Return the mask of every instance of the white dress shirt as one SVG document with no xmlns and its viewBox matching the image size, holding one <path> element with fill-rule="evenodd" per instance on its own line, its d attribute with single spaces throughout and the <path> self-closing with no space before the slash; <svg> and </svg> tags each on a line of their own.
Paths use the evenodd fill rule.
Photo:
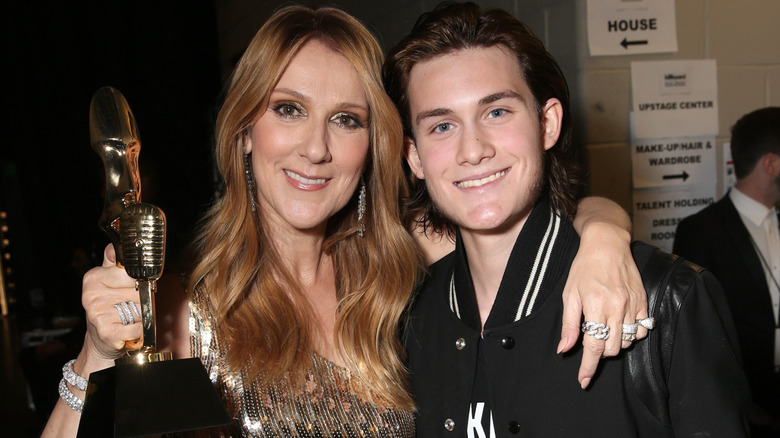
<svg viewBox="0 0 780 438">
<path fill-rule="evenodd" d="M 775 208 L 770 209 L 761 203 L 751 198 L 733 187 L 730 192 L 730 198 L 735 206 L 745 226 L 752 237 L 754 246 L 757 250 L 765 276 L 771 298 L 776 326 L 780 325 L 778 313 L 780 306 L 780 290 L 778 290 L 778 281 L 780 281 L 780 236 L 777 212 Z M 780 334 L 776 329 L 775 344 L 775 365 L 780 365 Z"/>
</svg>

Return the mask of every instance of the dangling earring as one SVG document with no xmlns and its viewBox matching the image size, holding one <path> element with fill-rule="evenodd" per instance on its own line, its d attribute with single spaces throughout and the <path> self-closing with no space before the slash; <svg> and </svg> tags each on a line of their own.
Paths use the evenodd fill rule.
<svg viewBox="0 0 780 438">
<path fill-rule="evenodd" d="M 361 177 L 361 185 L 359 193 L 358 202 L 358 218 L 359 226 L 358 233 L 360 237 L 364 237 L 365 231 L 365 224 L 364 217 L 366 209 L 366 186 L 365 181 Z"/>
<path fill-rule="evenodd" d="M 254 185 L 252 171 L 252 167 L 251 160 L 249 154 L 244 152 L 243 156 L 244 164 L 245 175 L 251 207 L 252 212 L 256 211 L 255 195 L 254 190 Z"/>
</svg>

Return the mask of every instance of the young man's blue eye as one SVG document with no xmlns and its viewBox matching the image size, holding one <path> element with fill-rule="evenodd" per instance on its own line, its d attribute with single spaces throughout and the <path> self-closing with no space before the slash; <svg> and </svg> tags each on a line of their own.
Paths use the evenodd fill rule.
<svg viewBox="0 0 780 438">
<path fill-rule="evenodd" d="M 446 132 L 451 129 L 451 124 L 447 123 L 443 123 L 439 124 L 434 127 L 434 131 L 437 132 L 441 133 Z"/>
</svg>

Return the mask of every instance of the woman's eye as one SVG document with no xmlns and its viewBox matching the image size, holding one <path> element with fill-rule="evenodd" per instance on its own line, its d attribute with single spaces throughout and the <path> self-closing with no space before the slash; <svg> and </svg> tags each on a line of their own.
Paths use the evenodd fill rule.
<svg viewBox="0 0 780 438">
<path fill-rule="evenodd" d="M 453 127 L 450 123 L 440 123 L 436 125 L 435 125 L 433 129 L 433 132 L 438 133 L 444 133 L 448 131 Z"/>
<path fill-rule="evenodd" d="M 338 127 L 343 128 L 356 129 L 360 128 L 364 126 L 357 118 L 349 114 L 341 113 L 336 115 L 331 119 Z"/>
<path fill-rule="evenodd" d="M 305 115 L 304 109 L 294 104 L 288 103 L 282 103 L 274 107 L 274 111 L 278 113 L 281 117 L 286 118 L 297 118 Z"/>
<path fill-rule="evenodd" d="M 488 117 L 491 118 L 497 118 L 502 116 L 506 114 L 507 111 L 504 109 L 494 109 L 489 112 Z"/>
</svg>

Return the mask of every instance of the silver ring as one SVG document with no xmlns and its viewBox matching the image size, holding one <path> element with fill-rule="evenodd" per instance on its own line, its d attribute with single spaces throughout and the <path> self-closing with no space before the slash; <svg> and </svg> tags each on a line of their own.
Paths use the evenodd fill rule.
<svg viewBox="0 0 780 438">
<path fill-rule="evenodd" d="M 621 335 L 621 339 L 624 341 L 632 342 L 636 340 L 636 334 L 634 333 L 624 333 Z"/>
<path fill-rule="evenodd" d="M 585 321 L 582 325 L 582 332 L 593 337 L 598 340 L 607 340 L 609 337 L 609 328 L 608 324 L 591 321 Z"/>
<path fill-rule="evenodd" d="M 622 333 L 625 334 L 636 334 L 638 330 L 638 323 L 631 323 L 627 324 L 625 323 L 623 324 L 622 325 Z"/>
<path fill-rule="evenodd" d="M 119 304 L 115 304 L 114 307 L 117 311 L 122 324 L 124 325 L 128 325 L 128 322 L 123 309 L 121 305 Z"/>
<path fill-rule="evenodd" d="M 140 319 L 141 315 L 135 302 L 131 301 L 126 301 L 114 305 L 115 309 L 117 309 L 121 323 L 124 325 L 130 325 L 135 323 L 136 317 Z"/>
<path fill-rule="evenodd" d="M 137 306 L 135 302 L 131 301 L 127 301 L 126 303 L 130 306 L 135 316 L 140 319 L 141 318 L 141 314 L 139 311 Z"/>
<path fill-rule="evenodd" d="M 652 330 L 655 326 L 655 319 L 652 317 L 646 317 L 648 318 L 641 319 L 637 319 L 636 322 L 638 324 L 649 330 Z"/>
<path fill-rule="evenodd" d="M 130 307 L 127 302 L 121 302 L 120 304 L 122 308 L 127 320 L 129 325 L 131 325 L 135 323 L 135 319 L 132 312 L 131 313 Z"/>
</svg>

